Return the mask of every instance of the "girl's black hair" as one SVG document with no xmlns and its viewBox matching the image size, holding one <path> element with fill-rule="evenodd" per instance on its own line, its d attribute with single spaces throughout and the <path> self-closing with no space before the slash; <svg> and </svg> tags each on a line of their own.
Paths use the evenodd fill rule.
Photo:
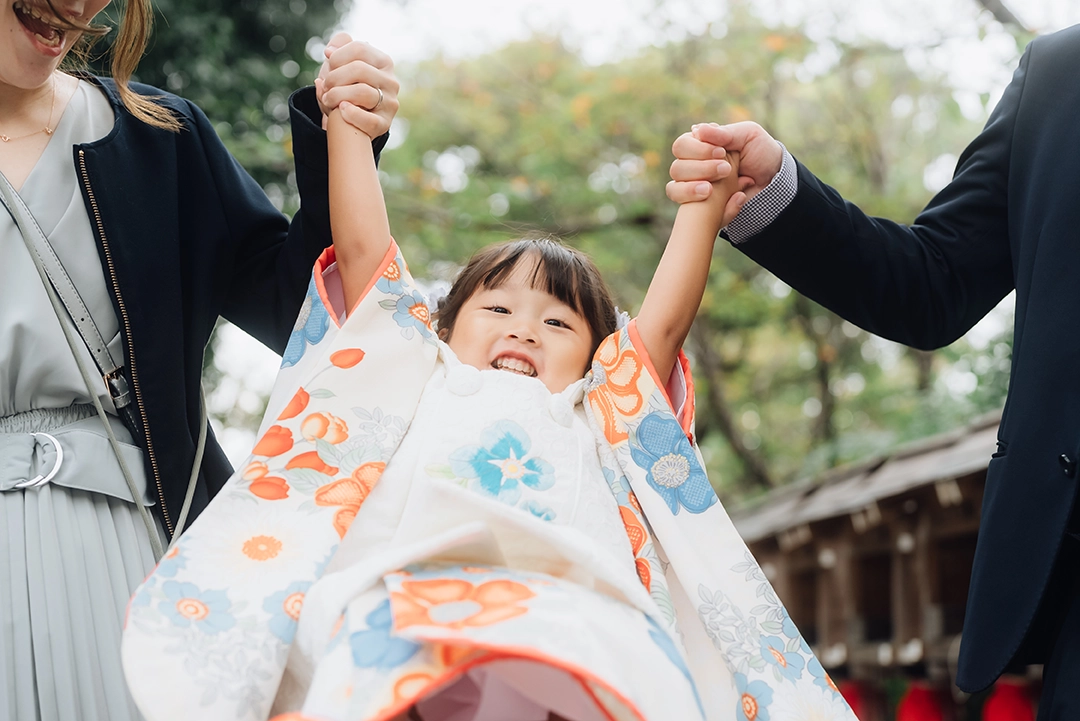
<svg viewBox="0 0 1080 721">
<path fill-rule="evenodd" d="M 501 286 L 510 276 L 519 263 L 525 260 L 534 262 L 529 287 L 544 291 L 577 311 L 589 324 L 592 337 L 590 359 L 602 340 L 616 330 L 616 319 L 614 301 L 596 266 L 587 255 L 550 237 L 528 238 L 491 245 L 477 252 L 457 277 L 448 295 L 439 303 L 435 316 L 440 338 L 447 342 L 451 336 L 457 316 L 465 302 L 480 288 L 491 289 Z"/>
</svg>

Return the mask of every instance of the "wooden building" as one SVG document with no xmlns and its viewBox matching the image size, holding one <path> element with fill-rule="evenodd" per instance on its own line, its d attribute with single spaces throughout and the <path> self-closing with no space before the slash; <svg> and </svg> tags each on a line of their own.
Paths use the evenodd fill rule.
<svg viewBox="0 0 1080 721">
<path fill-rule="evenodd" d="M 937 688 L 948 719 L 979 720 L 979 698 L 971 702 L 952 685 L 979 522 L 986 468 L 995 448 L 999 415 L 994 413 L 967 426 L 781 489 L 731 513 L 734 522 L 822 663 L 834 677 L 855 683 L 877 698 L 864 709 L 863 721 L 892 717 L 897 695 L 913 681 Z"/>
</svg>

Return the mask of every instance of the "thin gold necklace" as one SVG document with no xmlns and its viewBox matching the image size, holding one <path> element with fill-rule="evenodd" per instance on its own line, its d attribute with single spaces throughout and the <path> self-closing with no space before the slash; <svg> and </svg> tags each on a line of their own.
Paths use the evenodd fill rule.
<svg viewBox="0 0 1080 721">
<path fill-rule="evenodd" d="M 50 105 L 50 111 L 47 125 L 41 129 L 25 134 L 21 136 L 13 137 L 0 133 L 0 141 L 6 143 L 19 140 L 30 137 L 42 132 L 49 136 L 53 134 L 55 127 L 52 123 L 52 118 L 55 106 L 56 84 L 54 79 L 52 86 L 52 97 Z"/>
</svg>

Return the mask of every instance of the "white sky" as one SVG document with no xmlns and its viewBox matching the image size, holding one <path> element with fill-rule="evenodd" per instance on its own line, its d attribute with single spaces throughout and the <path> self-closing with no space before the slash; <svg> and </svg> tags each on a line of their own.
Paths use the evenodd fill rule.
<svg viewBox="0 0 1080 721">
<path fill-rule="evenodd" d="M 646 45 L 705 31 L 710 22 L 724 22 L 728 0 L 354 0 L 353 8 L 342 22 L 345 30 L 389 53 L 399 64 L 426 58 L 441 52 L 449 56 L 474 56 L 536 33 L 558 34 L 570 45 L 580 49 L 588 62 L 599 63 L 625 56 Z M 754 11 L 769 24 L 804 25 L 812 38 L 837 37 L 847 41 L 870 37 L 898 46 L 926 46 L 924 51 L 911 51 L 909 58 L 916 67 L 923 63 L 947 71 L 953 84 L 963 90 L 995 93 L 1005 85 L 1011 72 L 1001 66 L 1015 55 L 1011 41 L 972 0 L 751 0 Z M 1043 34 L 1080 22 L 1080 3 L 1075 0 L 1010 0 L 1008 4 L 1022 21 Z"/>
<path fill-rule="evenodd" d="M 441 53 L 454 57 L 477 55 L 537 33 L 559 34 L 568 45 L 580 49 L 587 62 L 601 63 L 630 55 L 642 47 L 705 31 L 710 23 L 722 23 L 727 10 L 727 0 L 356 0 L 343 25 L 345 30 L 389 53 L 400 66 Z M 769 24 L 804 25 L 811 38 L 874 39 L 905 48 L 912 67 L 946 72 L 962 108 L 976 114 L 983 111 L 976 95 L 988 92 L 994 101 L 1009 80 L 1016 55 L 1013 40 L 970 0 L 752 0 L 755 12 Z M 275 355 L 234 327 L 220 332 L 217 362 L 229 378 L 207 398 L 211 409 L 224 411 L 238 403 L 248 408 L 270 391 L 279 361 Z M 1008 0 L 1008 4 L 1025 23 L 1043 34 L 1080 22 L 1080 0 Z M 255 440 L 252 431 L 238 428 L 215 429 L 234 465 L 246 457 Z M 999 332 L 1010 317 L 1010 298 L 968 335 L 976 345 Z M 829 65 L 828 46 L 812 62 Z M 951 174 L 953 160 L 943 164 L 945 182 Z"/>
</svg>

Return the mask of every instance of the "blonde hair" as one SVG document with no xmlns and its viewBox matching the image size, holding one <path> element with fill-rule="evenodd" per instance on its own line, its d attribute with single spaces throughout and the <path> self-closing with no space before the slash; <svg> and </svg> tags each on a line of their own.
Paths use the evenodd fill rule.
<svg viewBox="0 0 1080 721">
<path fill-rule="evenodd" d="M 181 123 L 170 109 L 156 102 L 157 97 L 140 95 L 129 88 L 129 82 L 144 52 L 150 35 L 153 22 L 153 13 L 150 0 L 126 0 L 117 35 L 111 46 L 111 74 L 122 102 L 130 114 L 140 121 L 157 128 L 177 132 L 182 128 Z M 69 55 L 74 56 L 76 65 L 85 63 L 92 45 L 109 31 L 109 27 L 79 22 L 63 16 L 56 8 L 51 0 L 45 0 L 53 14 L 53 21 L 68 28 L 83 33 L 82 37 Z"/>
</svg>

